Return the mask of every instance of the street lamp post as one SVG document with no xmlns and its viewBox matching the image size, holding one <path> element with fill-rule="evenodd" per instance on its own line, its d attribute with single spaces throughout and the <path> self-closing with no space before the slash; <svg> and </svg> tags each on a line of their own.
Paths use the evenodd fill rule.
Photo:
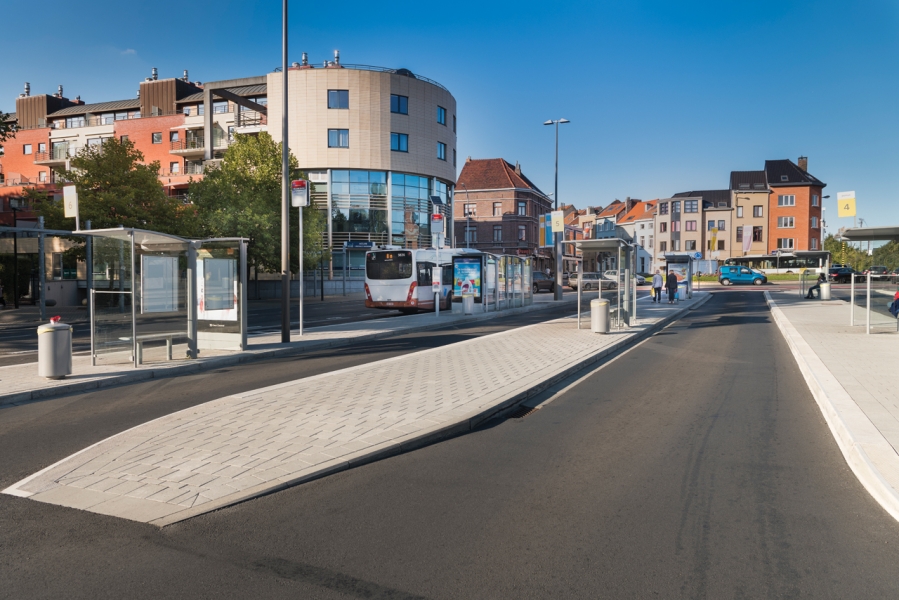
<svg viewBox="0 0 899 600">
<path fill-rule="evenodd" d="M 554 300 L 558 301 L 562 300 L 562 271 L 563 267 L 562 254 L 562 240 L 564 232 L 554 232 L 555 270 Z M 556 120 L 547 120 L 544 125 L 555 125 L 555 182 L 554 187 L 555 211 L 559 211 L 558 188 L 558 128 L 559 124 L 569 123 L 569 120 L 563 118 Z"/>
<path fill-rule="evenodd" d="M 282 288 L 281 311 L 281 343 L 290 343 L 290 275 L 289 252 L 289 153 L 288 130 L 288 0 L 282 0 L 282 184 L 281 229 L 281 274 Z M 302 237 L 302 230 L 298 233 Z M 300 279 L 304 274 L 300 273 Z"/>
</svg>

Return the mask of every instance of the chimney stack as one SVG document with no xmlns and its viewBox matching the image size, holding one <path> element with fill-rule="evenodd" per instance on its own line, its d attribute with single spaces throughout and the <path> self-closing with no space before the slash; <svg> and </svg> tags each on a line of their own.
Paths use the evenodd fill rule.
<svg viewBox="0 0 899 600">
<path fill-rule="evenodd" d="M 806 172 L 808 172 L 808 158 L 804 156 L 800 156 L 798 159 L 798 165 L 800 169 Z"/>
<path fill-rule="evenodd" d="M 188 70 L 186 69 L 184 69 L 183 74 L 183 81 L 188 82 L 189 80 L 188 74 Z"/>
<path fill-rule="evenodd" d="M 301 63 L 303 67 L 308 67 L 309 65 L 308 59 L 308 55 L 305 51 L 302 54 L 302 63 Z"/>
<path fill-rule="evenodd" d="M 334 64 L 337 66 L 341 65 L 340 64 L 340 57 L 339 50 L 334 50 Z"/>
<path fill-rule="evenodd" d="M 153 67 L 151 72 L 152 74 L 152 80 L 154 80 L 154 81 L 158 79 L 158 71 L 156 67 Z"/>
<path fill-rule="evenodd" d="M 60 84 L 58 87 L 58 91 L 56 95 L 58 98 L 62 98 L 63 96 L 63 85 Z"/>
<path fill-rule="evenodd" d="M 522 174 L 520 165 L 518 161 L 516 161 L 515 171 L 519 176 Z"/>
<path fill-rule="evenodd" d="M 30 84 L 29 82 L 25 82 L 24 87 L 24 94 L 25 98 L 30 96 Z"/>
</svg>

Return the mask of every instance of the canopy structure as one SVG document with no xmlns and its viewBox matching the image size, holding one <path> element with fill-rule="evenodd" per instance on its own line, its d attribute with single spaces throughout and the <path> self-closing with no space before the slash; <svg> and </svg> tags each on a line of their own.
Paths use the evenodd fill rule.
<svg viewBox="0 0 899 600">
<path fill-rule="evenodd" d="M 614 253 L 616 257 L 616 267 L 617 276 L 614 290 L 608 290 L 616 295 L 610 306 L 616 315 L 616 327 L 620 329 L 622 324 L 626 324 L 630 326 L 636 325 L 636 281 L 635 277 L 636 253 L 636 246 L 620 238 L 603 238 L 603 239 L 574 240 L 575 248 L 583 254 L 588 252 L 605 253 Z M 577 291 L 578 303 L 578 329 L 580 329 L 581 301 L 583 285 L 578 285 Z M 599 297 L 602 298 L 602 281 L 600 278 L 598 286 Z"/>
<path fill-rule="evenodd" d="M 93 241 L 89 268 L 94 275 L 94 286 L 90 289 L 91 347 L 92 363 L 96 364 L 97 356 L 121 354 L 128 349 L 135 368 L 143 362 L 144 345 L 165 342 L 168 359 L 172 359 L 172 347 L 175 340 L 187 339 L 187 358 L 196 358 L 200 348 L 246 349 L 246 240 L 242 238 L 224 238 L 192 240 L 169 234 L 141 229 L 121 227 L 117 228 L 75 231 L 75 235 L 90 236 Z"/>
<path fill-rule="evenodd" d="M 840 234 L 841 239 L 847 241 L 894 241 L 899 240 L 899 226 L 883 226 L 881 227 L 860 227 L 845 229 Z"/>
</svg>

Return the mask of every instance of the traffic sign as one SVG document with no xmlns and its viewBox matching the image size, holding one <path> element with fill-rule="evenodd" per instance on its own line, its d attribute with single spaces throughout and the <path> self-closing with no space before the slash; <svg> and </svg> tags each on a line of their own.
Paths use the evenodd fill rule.
<svg viewBox="0 0 899 600">
<path fill-rule="evenodd" d="M 291 205 L 294 207 L 304 207 L 308 206 L 308 182 L 305 180 L 293 180 L 291 186 Z"/>
<path fill-rule="evenodd" d="M 693 258 L 697 260 L 702 259 L 702 253 L 698 251 L 693 254 Z"/>
<path fill-rule="evenodd" d="M 431 216 L 430 226 L 431 224 L 431 234 L 441 234 L 445 233 L 445 228 L 444 224 L 445 220 L 443 215 L 439 213 L 433 213 Z"/>
<path fill-rule="evenodd" d="M 838 217 L 843 218 L 856 216 L 856 200 L 854 191 L 848 191 L 846 192 L 840 192 L 837 194 L 838 206 Z"/>
</svg>

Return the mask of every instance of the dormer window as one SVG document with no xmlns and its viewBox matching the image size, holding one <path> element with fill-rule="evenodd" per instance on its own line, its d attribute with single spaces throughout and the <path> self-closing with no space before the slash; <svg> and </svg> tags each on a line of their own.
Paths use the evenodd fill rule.
<svg viewBox="0 0 899 600">
<path fill-rule="evenodd" d="M 789 179 L 787 175 L 781 175 L 781 181 L 783 182 L 787 182 Z"/>
<path fill-rule="evenodd" d="M 748 183 L 740 183 L 739 186 L 740 189 L 749 189 L 749 187 L 750 187 Z"/>
</svg>

